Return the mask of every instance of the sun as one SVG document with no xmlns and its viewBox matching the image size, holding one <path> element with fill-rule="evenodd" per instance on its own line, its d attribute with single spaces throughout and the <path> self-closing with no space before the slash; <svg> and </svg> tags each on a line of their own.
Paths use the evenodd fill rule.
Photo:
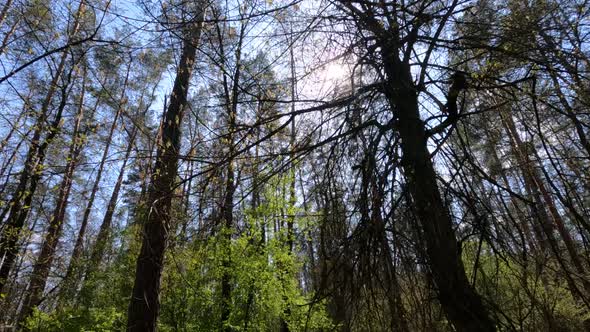
<svg viewBox="0 0 590 332">
<path fill-rule="evenodd" d="M 334 82 L 338 82 L 344 80 L 348 76 L 349 72 L 348 68 L 346 68 L 343 64 L 333 61 L 325 66 L 324 71 L 323 78 L 327 81 Z"/>
</svg>

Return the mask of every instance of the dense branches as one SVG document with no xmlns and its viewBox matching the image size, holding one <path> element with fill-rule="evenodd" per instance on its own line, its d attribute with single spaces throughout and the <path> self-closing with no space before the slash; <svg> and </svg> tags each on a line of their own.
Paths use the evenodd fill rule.
<svg viewBox="0 0 590 332">
<path fill-rule="evenodd" d="M 0 8 L 0 307 L 0 331 L 5 325 L 24 330 L 233 331 L 577 331 L 590 329 L 590 121 L 588 25 L 590 6 L 586 1 L 449 0 L 399 1 L 359 0 L 140 1 L 137 6 L 100 0 L 81 0 L 77 2 L 7 0 Z"/>
</svg>

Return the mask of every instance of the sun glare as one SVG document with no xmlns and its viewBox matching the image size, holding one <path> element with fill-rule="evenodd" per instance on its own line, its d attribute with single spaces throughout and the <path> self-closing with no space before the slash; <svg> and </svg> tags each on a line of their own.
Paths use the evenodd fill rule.
<svg viewBox="0 0 590 332">
<path fill-rule="evenodd" d="M 341 81 L 342 80 L 346 78 L 348 72 L 347 68 L 343 65 L 339 63 L 335 62 L 332 62 L 325 66 L 324 73 L 324 79 L 328 81 L 335 82 Z"/>
</svg>

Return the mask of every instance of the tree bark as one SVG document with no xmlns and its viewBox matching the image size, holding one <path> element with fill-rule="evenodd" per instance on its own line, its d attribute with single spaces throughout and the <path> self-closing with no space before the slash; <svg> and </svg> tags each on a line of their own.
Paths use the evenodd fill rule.
<svg viewBox="0 0 590 332">
<path fill-rule="evenodd" d="M 12 0 L 7 0 L 3 6 L 1 11 L 0 12 L 0 26 L 2 26 L 9 10 L 11 6 L 12 2 Z"/>
<path fill-rule="evenodd" d="M 355 1 L 338 1 L 352 17 L 359 30 L 368 32 L 374 36 L 375 49 L 380 54 L 375 59 L 375 65 L 382 65 L 385 78 L 383 85 L 383 92 L 390 106 L 401 142 L 402 157 L 401 162 L 405 175 L 407 187 L 414 203 L 413 207 L 426 243 L 426 255 L 433 280 L 437 287 L 440 304 L 448 319 L 458 332 L 479 331 L 487 332 L 496 330 L 495 323 L 479 295 L 468 281 L 454 233 L 453 224 L 449 209 L 444 203 L 438 188 L 437 177 L 428 147 L 428 137 L 425 125 L 420 117 L 418 93 L 423 87 L 423 79 L 416 85 L 413 80 L 410 63 L 413 49 L 423 20 L 396 4 L 396 10 L 401 9 L 399 14 L 390 12 L 385 8 L 389 6 L 382 3 L 364 2 L 361 6 Z M 429 47 L 421 65 L 422 71 L 421 75 L 425 75 L 428 66 L 429 56 L 444 25 L 457 5 L 456 1 L 449 5 L 446 16 L 442 17 L 439 23 L 439 29 Z M 446 122 L 457 121 L 456 103 L 457 91 L 453 91 L 454 83 L 447 97 L 447 109 L 449 116 Z M 415 22 L 412 33 L 401 37 L 399 15 Z M 377 12 L 385 16 L 376 17 Z M 383 23 L 387 18 L 387 25 Z"/>
<path fill-rule="evenodd" d="M 64 295 L 66 298 L 70 298 L 74 297 L 72 292 L 79 285 L 77 282 L 78 278 L 74 275 L 78 272 L 80 258 L 82 254 L 84 238 L 94 203 L 96 195 L 98 191 L 104 168 L 110 149 L 114 133 L 117 127 L 117 123 L 124 106 L 124 101 L 130 70 L 130 65 L 129 65 L 120 98 L 119 99 L 119 107 L 118 107 L 112 122 L 95 179 L 86 206 L 71 257 L 65 277 L 65 290 Z M 99 97 L 96 102 L 95 108 L 97 107 L 100 101 Z"/>
<path fill-rule="evenodd" d="M 156 331 L 160 306 L 159 299 L 159 292 L 164 256 L 167 245 L 169 232 L 171 203 L 178 169 L 178 163 L 180 148 L 180 127 L 186 106 L 189 83 L 195 60 L 197 46 L 201 32 L 204 13 L 204 7 L 203 2 L 199 1 L 197 10 L 201 11 L 189 28 L 188 35 L 184 41 L 180 61 L 178 66 L 169 106 L 163 117 L 162 126 L 162 133 L 157 149 L 156 161 L 152 175 L 148 196 L 147 206 L 149 210 L 144 220 L 142 245 L 138 256 L 133 290 L 128 311 L 127 330 L 141 332 Z"/>
<path fill-rule="evenodd" d="M 125 171 L 134 143 L 137 132 L 137 128 L 135 127 L 129 139 L 128 146 L 119 173 L 117 180 L 114 187 L 102 222 L 91 254 L 89 263 L 85 275 L 83 286 L 80 295 L 83 304 L 88 305 L 92 297 L 93 290 L 89 283 L 102 264 L 102 262 L 112 227 L 112 222 L 124 177 Z"/>
<path fill-rule="evenodd" d="M 414 203 L 414 209 L 420 223 L 426 243 L 426 251 L 430 269 L 438 291 L 438 298 L 448 318 L 457 331 L 495 331 L 495 325 L 480 297 L 467 279 L 457 243 L 449 210 L 442 200 L 437 183 L 436 174 L 427 145 L 428 139 L 423 122 L 420 118 L 417 90 L 411 79 L 410 65 L 399 60 L 397 48 L 382 44 L 382 54 L 387 81 L 385 93 L 398 118 L 398 131 L 401 139 L 402 163 L 408 187 Z"/>
<path fill-rule="evenodd" d="M 228 75 L 223 75 L 223 84 L 226 103 L 227 117 L 227 134 L 226 143 L 228 160 L 227 161 L 225 188 L 222 206 L 221 218 L 223 228 L 222 231 L 222 246 L 224 249 L 222 263 L 223 272 L 221 280 L 221 331 L 228 332 L 232 331 L 230 322 L 232 302 L 231 267 L 231 242 L 234 225 L 233 209 L 234 205 L 234 197 L 236 189 L 235 168 L 234 156 L 235 152 L 234 132 L 236 128 L 237 112 L 239 92 L 239 83 L 241 72 L 241 59 L 242 45 L 245 29 L 245 23 L 242 24 L 235 52 L 236 56 L 235 69 L 231 77 L 231 87 L 228 80 Z M 226 66 L 226 55 L 223 46 L 223 36 L 218 25 L 217 32 L 220 45 L 220 53 L 222 57 L 221 65 Z"/>
<path fill-rule="evenodd" d="M 44 131 L 48 108 L 55 92 L 51 87 L 43 103 L 40 115 L 37 120 L 31 143 L 24 166 L 21 173 L 17 187 L 10 202 L 11 208 L 6 222 L 2 230 L 2 234 L 0 237 L 0 293 L 7 280 L 19 250 L 17 244 L 21 232 L 29 213 L 34 194 L 38 184 L 42 176 L 42 172 L 48 146 L 58 134 L 61 124 L 62 115 L 67 103 L 68 87 L 62 86 L 61 101 L 48 132 L 43 142 L 39 144 Z M 52 83 L 52 86 L 57 86 L 57 75 Z M 62 63 L 65 64 L 65 57 L 59 67 L 63 69 Z"/>
<path fill-rule="evenodd" d="M 65 49 L 61 54 L 58 66 L 50 83 L 48 91 L 42 103 L 39 115 L 37 119 L 31 143 L 23 169 L 16 189 L 10 202 L 11 208 L 7 221 L 0 237 L 0 291 L 1 293 L 19 250 L 16 246 L 22 229 L 29 213 L 33 197 L 40 179 L 47 148 L 58 133 L 61 125 L 61 116 L 66 106 L 68 90 L 67 86 L 62 87 L 62 99 L 56 113 L 55 117 L 43 142 L 40 144 L 41 138 L 45 130 L 45 124 L 52 101 L 58 87 L 58 83 L 64 71 L 69 49 Z M 76 13 L 70 39 L 77 34 L 80 24 L 80 17 L 85 7 L 85 1 L 81 0 Z M 70 82 L 71 72 L 67 76 L 67 82 Z"/>
<path fill-rule="evenodd" d="M 73 176 L 84 141 L 80 134 L 80 129 L 84 112 L 84 100 L 86 81 L 86 70 L 85 68 L 82 81 L 82 89 L 73 131 L 72 141 L 67 158 L 68 162 L 59 190 L 59 194 L 55 209 L 50 220 L 47 233 L 44 240 L 40 254 L 34 266 L 22 309 L 18 321 L 20 323 L 30 316 L 35 308 L 41 303 L 43 294 L 55 254 L 58 242 L 62 232 L 68 200 L 73 180 Z"/>
<path fill-rule="evenodd" d="M 547 189 L 538 171 L 534 166 L 530 157 L 531 151 L 527 151 L 527 147 L 520 137 L 511 114 L 502 111 L 501 115 L 506 129 L 509 135 L 511 144 L 518 161 L 526 185 L 533 194 L 535 201 L 535 206 L 533 207 L 538 214 L 540 222 L 554 254 L 556 258 L 564 269 L 566 273 L 566 278 L 573 296 L 580 297 L 587 303 L 590 290 L 590 283 L 586 279 L 586 270 L 573 239 L 565 226 L 565 222 L 558 211 L 554 201 Z M 565 246 L 575 270 L 580 277 L 584 291 L 580 291 L 562 259 L 557 241 L 554 235 L 554 228 L 556 228 Z"/>
</svg>

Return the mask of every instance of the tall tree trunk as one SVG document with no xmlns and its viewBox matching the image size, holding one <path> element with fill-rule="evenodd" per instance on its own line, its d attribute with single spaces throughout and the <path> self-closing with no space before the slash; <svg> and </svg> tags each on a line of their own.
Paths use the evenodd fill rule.
<svg viewBox="0 0 590 332">
<path fill-rule="evenodd" d="M 420 223 L 426 243 L 426 251 L 430 269 L 438 291 L 438 298 L 448 318 L 457 331 L 495 331 L 495 325 L 480 297 L 468 281 L 458 247 L 449 210 L 442 200 L 437 183 L 437 178 L 427 145 L 428 138 L 420 116 L 417 90 L 413 83 L 409 64 L 401 61 L 398 56 L 399 50 L 384 40 L 381 53 L 387 80 L 385 93 L 392 108 L 396 110 L 398 120 L 397 127 L 401 139 L 402 163 L 408 187 L 414 203 L 414 209 Z"/>
<path fill-rule="evenodd" d="M 586 279 L 586 270 L 576 248 L 574 241 L 565 226 L 565 223 L 560 214 L 538 171 L 533 165 L 530 155 L 532 151 L 528 151 L 526 144 L 521 139 L 511 114 L 507 112 L 501 112 L 502 119 L 509 135 L 512 146 L 522 171 L 525 184 L 533 194 L 535 199 L 535 204 L 534 208 L 540 218 L 540 222 L 554 254 L 556 258 L 566 273 L 566 277 L 571 291 L 574 297 L 581 298 L 588 304 L 588 295 L 590 291 L 590 284 Z M 575 269 L 581 280 L 585 291 L 580 291 L 562 259 L 557 241 L 553 233 L 554 228 L 556 228 L 564 244 Z"/>
<path fill-rule="evenodd" d="M 160 304 L 159 299 L 159 292 L 164 256 L 167 245 L 169 231 L 171 202 L 177 176 L 181 134 L 180 129 L 186 104 L 189 85 L 195 59 L 197 46 L 201 32 L 204 13 L 204 2 L 200 1 L 197 4 L 199 13 L 187 29 L 190 29 L 183 43 L 182 51 L 170 100 L 169 106 L 163 117 L 162 126 L 162 133 L 157 149 L 157 155 L 148 195 L 147 206 L 149 210 L 143 224 L 143 235 L 142 244 L 137 262 L 134 285 L 128 310 L 127 330 L 141 332 L 156 331 Z"/>
<path fill-rule="evenodd" d="M 2 42 L 0 45 L 0 55 L 4 54 L 4 53 L 9 42 L 10 38 L 14 33 L 15 32 L 20 20 L 19 18 L 19 20 L 15 20 L 15 21 L 12 25 L 9 31 L 7 31 L 2 40 Z"/>
<path fill-rule="evenodd" d="M 432 278 L 437 288 L 439 301 L 449 321 L 458 332 L 477 331 L 487 332 L 496 330 L 495 323 L 479 295 L 468 281 L 455 237 L 452 220 L 449 209 L 444 203 L 438 188 L 437 177 L 427 145 L 428 137 L 424 122 L 420 119 L 419 100 L 418 95 L 423 83 L 422 77 L 418 86 L 413 82 L 410 62 L 415 46 L 416 38 L 423 21 L 396 3 L 393 14 L 384 3 L 370 2 L 359 5 L 352 1 L 338 1 L 353 18 L 359 30 L 369 31 L 374 37 L 375 48 L 379 53 L 378 62 L 383 68 L 385 79 L 383 91 L 396 121 L 395 125 L 400 138 L 402 151 L 401 164 L 404 170 L 407 187 L 414 203 L 413 207 L 426 243 L 426 254 Z M 447 110 L 449 115 L 445 125 L 457 119 L 457 102 L 458 89 L 453 89 L 454 83 L 447 96 Z M 439 34 L 456 7 L 458 2 L 454 1 L 446 8 L 447 16 L 441 18 L 438 31 L 428 48 L 435 48 Z M 402 38 L 399 17 L 414 21 L 412 33 Z M 422 71 L 421 76 L 425 76 L 431 50 L 428 50 L 421 64 Z M 375 16 L 376 11 L 383 11 L 389 24 L 383 25 L 384 18 Z"/>
<path fill-rule="evenodd" d="M 22 123 L 26 123 L 27 113 L 31 106 L 30 103 L 30 99 L 33 91 L 29 91 L 27 95 L 23 100 L 23 104 L 18 116 L 14 123 L 10 123 L 10 129 L 4 138 L 0 142 L 0 153 L 4 153 L 4 148 L 8 145 L 13 135 L 18 128 L 19 130 L 21 125 L 21 120 L 23 120 Z M 0 172 L 0 178 L 5 174 L 2 172 Z"/>
<path fill-rule="evenodd" d="M 286 237 L 288 252 L 291 256 L 294 248 L 294 232 L 295 214 L 296 196 L 295 187 L 296 183 L 295 176 L 295 143 L 296 139 L 295 114 L 295 106 L 297 83 L 295 68 L 295 62 L 293 49 L 293 45 L 289 48 L 290 64 L 290 84 L 291 106 L 291 112 L 292 114 L 290 119 L 291 123 L 289 139 L 291 166 L 288 171 L 289 179 L 289 196 L 286 215 L 287 231 Z M 281 318 L 281 332 L 289 332 L 288 319 L 291 314 L 291 310 L 288 302 L 288 298 L 284 295 L 284 300 L 286 305 L 283 313 L 284 317 Z M 289 44 L 292 44 L 291 38 L 289 38 Z M 292 26 L 289 31 L 292 35 Z"/>
<path fill-rule="evenodd" d="M 114 187 L 102 222 L 93 248 L 85 275 L 83 286 L 80 295 L 83 304 L 88 305 L 90 300 L 92 299 L 93 290 L 90 283 L 93 277 L 100 267 L 103 259 L 111 231 L 113 218 L 124 177 L 125 169 L 132 151 L 137 133 L 137 129 L 135 126 L 130 136 L 126 152 L 119 173 L 117 180 Z"/>
<path fill-rule="evenodd" d="M 74 297 L 72 293 L 77 287 L 79 278 L 75 275 L 78 273 L 80 258 L 82 253 L 85 234 L 90 218 L 94 203 L 100 184 L 106 161 L 108 157 L 114 133 L 117 127 L 117 123 L 125 105 L 125 98 L 131 63 L 130 63 L 127 69 L 127 72 L 120 97 L 118 107 L 112 122 L 97 172 L 86 206 L 71 257 L 65 277 L 65 287 L 63 297 L 68 298 Z M 95 108 L 99 105 L 100 98 L 97 98 Z"/>
<path fill-rule="evenodd" d="M 63 111 L 67 105 L 68 86 L 62 86 L 61 100 L 47 135 L 41 144 L 39 144 L 44 128 L 44 124 L 49 103 L 53 96 L 54 91 L 50 91 L 43 104 L 41 114 L 37 120 L 33 137 L 19 181 L 10 203 L 11 208 L 1 234 L 0 239 L 0 292 L 3 289 L 11 270 L 19 250 L 17 245 L 22 229 L 29 214 L 32 201 L 38 184 L 42 176 L 42 171 L 46 155 L 47 149 L 59 132 Z"/>
<path fill-rule="evenodd" d="M 21 18 L 20 16 L 15 19 L 10 28 L 5 34 L 0 45 L 0 55 L 3 54 L 10 38 L 16 30 Z M 13 0 L 7 0 L 3 6 L 0 12 L 0 28 L 4 23 L 8 13 L 11 7 Z"/>
<path fill-rule="evenodd" d="M 62 76 L 69 53 L 67 48 L 61 53 L 58 66 L 50 83 L 47 94 L 43 100 L 25 163 L 16 189 L 11 201 L 11 209 L 5 226 L 0 237 L 0 293 L 5 284 L 19 249 L 16 245 L 22 229 L 29 213 L 33 197 L 40 179 L 47 147 L 58 133 L 61 125 L 61 116 L 66 106 L 68 89 L 67 85 L 61 88 L 62 98 L 54 119 L 44 140 L 40 145 L 41 138 L 45 130 L 45 125 L 51 104 L 58 87 L 58 83 Z M 81 0 L 76 13 L 70 39 L 77 34 L 80 24 L 80 18 L 85 8 L 85 0 Z M 71 75 L 71 70 L 66 81 L 69 82 Z"/>
<path fill-rule="evenodd" d="M 221 294 L 222 298 L 221 309 L 221 322 L 222 326 L 221 330 L 229 332 L 232 330 L 229 324 L 230 315 L 231 315 L 231 257 L 231 241 L 233 226 L 233 204 L 235 189 L 235 179 L 234 164 L 233 160 L 228 161 L 225 189 L 225 194 L 223 202 L 222 219 L 223 217 L 223 228 L 222 233 L 224 250 L 222 263 L 223 271 L 221 283 Z M 233 145 L 233 138 L 229 144 Z M 231 150 L 229 154 L 234 154 Z"/>
<path fill-rule="evenodd" d="M 234 225 L 233 213 L 234 201 L 234 197 L 236 189 L 235 168 L 234 156 L 235 152 L 235 135 L 237 116 L 238 99 L 240 91 L 239 88 L 239 83 L 241 72 L 241 59 L 242 45 L 246 24 L 242 23 L 235 53 L 236 55 L 235 69 L 231 78 L 231 88 L 228 81 L 228 75 L 223 75 L 223 83 L 227 112 L 227 136 L 226 143 L 228 148 L 227 153 L 228 158 L 227 162 L 225 188 L 221 216 L 223 223 L 222 246 L 224 249 L 222 263 L 223 272 L 221 280 L 221 330 L 225 332 L 231 332 L 232 330 L 229 320 L 231 315 L 231 295 L 232 291 L 231 278 L 231 241 Z M 220 52 L 223 59 L 222 64 L 226 66 L 226 55 L 223 46 L 223 38 L 218 26 L 217 32 L 220 44 Z"/>
<path fill-rule="evenodd" d="M 84 67 L 84 72 L 82 80 L 82 89 L 73 131 L 72 141 L 67 158 L 68 162 L 60 187 L 55 209 L 50 220 L 47 232 L 38 258 L 34 266 L 22 309 L 19 317 L 18 322 L 23 322 L 41 302 L 44 291 L 55 254 L 58 242 L 62 232 L 65 215 L 73 180 L 73 176 L 84 141 L 80 131 L 82 120 L 84 113 L 84 101 L 86 82 L 86 67 Z"/>
<path fill-rule="evenodd" d="M 262 255 L 266 255 L 265 247 L 266 243 L 264 227 L 265 227 L 263 220 L 259 218 L 259 213 L 261 186 L 259 179 L 260 169 L 260 146 L 256 145 L 254 148 L 254 153 L 252 169 L 252 193 L 251 204 L 252 216 L 251 220 L 253 220 L 252 229 L 255 230 L 258 223 L 260 223 L 260 239 L 258 242 L 254 241 L 257 236 L 252 236 L 251 244 L 259 249 L 259 253 Z M 249 289 L 247 297 L 244 319 L 244 325 L 243 330 L 248 332 L 248 327 L 250 323 L 252 307 L 255 299 L 255 276 L 252 276 L 249 282 Z M 259 100 L 258 107 L 258 111 L 256 114 L 256 121 L 258 121 L 261 115 L 261 103 Z M 260 129 L 256 128 L 256 140 L 260 140 Z"/>
<path fill-rule="evenodd" d="M 13 168 L 15 167 L 17 163 L 15 163 L 16 158 L 22 144 L 26 142 L 25 134 L 19 141 L 14 148 L 10 155 L 6 159 L 4 164 L 0 170 L 0 178 L 5 177 L 4 183 L 0 187 L 0 191 L 5 192 L 8 187 L 10 181 Z M 11 206 L 9 204 L 5 204 L 0 215 L 0 229 L 3 227 L 3 223 L 1 222 L 9 211 Z M 1 197 L 4 203 L 4 197 Z M 6 173 L 6 176 L 3 175 Z"/>
</svg>

